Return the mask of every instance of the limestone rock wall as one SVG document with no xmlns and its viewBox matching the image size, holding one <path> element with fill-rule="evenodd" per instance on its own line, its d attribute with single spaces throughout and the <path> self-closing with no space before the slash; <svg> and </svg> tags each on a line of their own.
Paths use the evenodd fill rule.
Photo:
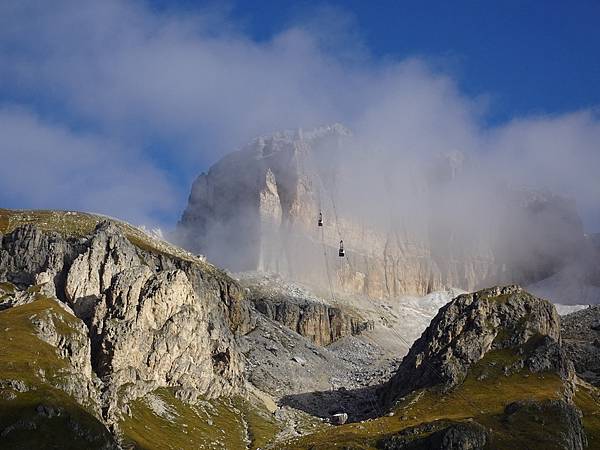
<svg viewBox="0 0 600 450">
<path fill-rule="evenodd" d="M 264 298 L 253 299 L 256 309 L 269 318 L 283 324 L 297 333 L 310 339 L 317 344 L 324 346 L 346 336 L 356 335 L 373 328 L 374 324 L 343 312 L 340 308 L 313 302 L 304 302 L 299 304 L 288 301 L 279 302 Z"/>
<path fill-rule="evenodd" d="M 93 370 L 102 382 L 103 415 L 109 420 L 128 401 L 162 386 L 178 387 L 181 397 L 189 398 L 199 395 L 211 397 L 238 391 L 243 383 L 243 358 L 235 337 L 236 333 L 245 333 L 253 328 L 250 306 L 243 298 L 240 287 L 230 278 L 212 266 L 198 264 L 161 253 L 134 246 L 113 223 L 107 221 L 100 223 L 91 235 L 81 237 L 65 236 L 52 232 L 42 231 L 33 225 L 21 226 L 0 238 L 0 281 L 8 281 L 21 288 L 36 285 L 39 291 L 59 299 L 85 323 L 89 343 L 69 348 L 83 374 Z M 45 338 L 52 340 L 54 335 L 48 327 L 43 327 Z"/>
<path fill-rule="evenodd" d="M 428 186 L 434 184 L 441 193 L 459 176 L 462 159 L 460 154 L 437 161 L 430 180 L 407 181 L 391 178 L 388 184 L 400 184 L 417 205 L 423 217 L 394 216 L 394 199 L 370 192 L 358 174 L 344 165 L 353 141 L 352 134 L 339 124 L 306 132 L 284 132 L 257 139 L 239 151 L 229 154 L 194 181 L 187 206 L 178 225 L 177 235 L 182 245 L 231 270 L 275 272 L 291 279 L 333 289 L 340 293 L 367 295 L 374 298 L 397 297 L 406 294 L 420 295 L 447 287 L 455 287 L 470 291 L 494 284 L 518 283 L 525 284 L 547 277 L 562 263 L 566 253 L 576 253 L 583 238 L 581 224 L 572 203 L 550 194 L 510 191 L 502 194 L 508 204 L 496 205 L 493 210 L 496 217 L 461 218 L 463 223 L 455 224 L 436 209 L 428 210 L 425 204 Z M 339 239 L 344 239 L 348 258 L 337 258 Z M 367 212 L 374 209 L 384 216 L 390 208 L 389 217 L 373 219 Z M 324 227 L 316 227 L 319 210 L 324 214 Z M 504 239 L 507 235 L 520 236 L 515 242 Z M 368 164 L 368 150 L 365 150 L 365 161 L 353 165 Z M 464 226 L 486 222 L 481 226 Z"/>
</svg>

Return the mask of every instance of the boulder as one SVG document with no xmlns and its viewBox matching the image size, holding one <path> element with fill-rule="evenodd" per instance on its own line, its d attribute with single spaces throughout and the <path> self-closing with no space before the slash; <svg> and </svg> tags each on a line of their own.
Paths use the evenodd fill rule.
<svg viewBox="0 0 600 450">
<path fill-rule="evenodd" d="M 349 414 L 341 412 L 343 413 L 337 413 L 332 415 L 331 419 L 331 423 L 335 425 L 342 425 L 346 423 L 348 419 L 348 415 Z"/>
</svg>

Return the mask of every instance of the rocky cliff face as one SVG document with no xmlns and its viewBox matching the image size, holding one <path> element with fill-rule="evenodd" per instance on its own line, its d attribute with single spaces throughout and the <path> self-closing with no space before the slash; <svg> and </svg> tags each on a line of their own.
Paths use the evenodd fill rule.
<svg viewBox="0 0 600 450">
<path fill-rule="evenodd" d="M 379 298 L 413 294 L 421 295 L 448 287 L 455 287 L 470 291 L 494 284 L 515 282 L 527 284 L 549 276 L 582 245 L 583 233 L 573 203 L 551 194 L 503 189 L 501 195 L 494 196 L 494 219 L 486 214 L 479 217 L 449 219 L 442 209 L 450 207 L 434 193 L 451 191 L 460 178 L 464 158 L 459 152 L 433 161 L 421 180 L 409 181 L 399 174 L 374 172 L 384 185 L 373 189 L 371 181 L 362 176 L 360 168 L 369 166 L 368 149 L 357 155 L 352 133 L 339 124 L 310 131 L 284 132 L 256 139 L 241 150 L 226 156 L 194 181 L 188 203 L 178 226 L 178 237 L 184 246 L 206 255 L 218 264 L 237 271 L 256 270 L 279 273 L 289 278 L 329 288 L 341 293 L 359 294 Z M 337 249 L 340 238 L 345 241 L 347 258 L 338 258 Z M 320 210 L 324 216 L 324 227 L 316 227 Z M 399 189 L 403 194 L 402 200 L 394 196 Z M 507 236 L 519 236 L 518 241 L 510 241 Z M 403 213 L 395 211 L 400 201 Z M 481 222 L 486 226 L 472 226 Z"/>
<path fill-rule="evenodd" d="M 212 266 L 192 257 L 184 259 L 152 247 L 151 242 L 133 244 L 120 226 L 110 221 L 100 221 L 91 233 L 78 236 L 45 231 L 32 224 L 19 226 L 0 237 L 0 281 L 12 283 L 16 292 L 3 297 L 4 308 L 30 301 L 23 289 L 34 289 L 38 294 L 57 298 L 62 306 L 81 320 L 78 326 L 82 333 L 70 334 L 74 338 L 66 341 L 53 331 L 52 321 L 39 319 L 39 335 L 70 357 L 79 375 L 92 379 L 92 371 L 100 385 L 84 384 L 86 391 L 73 393 L 78 399 L 100 397 L 103 417 L 110 423 L 121 413 L 128 402 L 160 387 L 175 387 L 180 398 L 192 399 L 199 395 L 211 397 L 239 391 L 242 385 L 244 365 L 235 334 L 248 332 L 253 326 L 250 310 L 237 283 Z"/>
<path fill-rule="evenodd" d="M 463 382 L 472 366 L 483 358 L 488 352 L 507 349 L 521 353 L 523 357 L 505 370 L 509 373 L 526 368 L 533 372 L 552 370 L 558 372 L 565 379 L 572 379 L 574 374 L 572 366 L 560 345 L 560 318 L 553 305 L 547 301 L 532 296 L 518 286 L 508 286 L 487 289 L 471 294 L 463 294 L 442 308 L 422 335 L 413 345 L 403 360 L 398 370 L 382 394 L 386 403 L 391 406 L 397 398 L 418 389 L 436 386 L 446 391 Z"/>
<path fill-rule="evenodd" d="M 253 301 L 256 309 L 269 318 L 283 324 L 297 333 L 310 339 L 318 345 L 327 345 L 343 337 L 357 335 L 366 330 L 372 329 L 373 323 L 346 314 L 341 309 L 318 303 L 306 302 L 299 304 L 294 304 L 286 301 L 280 302 L 260 298 Z"/>
<path fill-rule="evenodd" d="M 597 386 L 600 385 L 600 306 L 593 306 L 586 309 L 572 313 L 562 317 L 561 328 L 565 350 L 574 364 L 579 377 Z"/>
<path fill-rule="evenodd" d="M 276 280 L 266 277 L 258 277 L 254 278 L 247 273 L 240 282 L 247 288 L 247 298 L 262 315 L 283 325 L 320 346 L 326 346 L 344 337 L 358 335 L 365 331 L 373 330 L 375 323 L 371 320 L 365 320 L 356 313 L 328 303 L 323 299 L 317 297 L 301 287 L 292 285 L 283 281 L 278 276 Z"/>
</svg>

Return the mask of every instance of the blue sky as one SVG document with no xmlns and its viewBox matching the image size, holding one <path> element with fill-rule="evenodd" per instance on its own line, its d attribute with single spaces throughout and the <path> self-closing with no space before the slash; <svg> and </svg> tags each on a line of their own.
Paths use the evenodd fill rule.
<svg viewBox="0 0 600 450">
<path fill-rule="evenodd" d="M 13 164 L 0 167 L 0 205 L 5 207 L 84 209 L 115 215 L 134 222 L 170 228 L 181 214 L 193 178 L 225 154 L 259 134 L 283 128 L 307 127 L 339 121 L 366 135 L 382 136 L 402 154 L 402 145 L 440 151 L 455 149 L 484 156 L 513 177 L 512 182 L 550 189 L 575 198 L 588 230 L 600 230 L 600 185 L 598 181 L 600 126 L 600 3 L 589 1 L 420 2 L 310 1 L 205 2 L 183 1 L 58 1 L 6 0 L 0 6 L 0 153 Z M 409 130 L 397 136 L 396 129 Z"/>
<path fill-rule="evenodd" d="M 241 1 L 230 3 L 230 14 L 240 27 L 255 39 L 265 41 L 297 21 L 299 17 L 309 17 L 325 6 L 345 11 L 368 50 L 376 57 L 401 59 L 411 56 L 422 56 L 435 61 L 446 69 L 455 73 L 461 90 L 472 95 L 486 94 L 492 96 L 493 106 L 486 119 L 493 123 L 509 120 L 515 115 L 562 112 L 600 105 L 600 1 L 586 1 L 569 2 L 552 0 L 542 2 L 517 0 L 497 1 L 401 1 L 385 0 L 374 2 L 355 0 L 321 2 L 264 0 L 256 2 Z M 155 0 L 150 3 L 160 11 L 205 8 L 212 3 L 185 0 L 178 2 Z"/>
</svg>

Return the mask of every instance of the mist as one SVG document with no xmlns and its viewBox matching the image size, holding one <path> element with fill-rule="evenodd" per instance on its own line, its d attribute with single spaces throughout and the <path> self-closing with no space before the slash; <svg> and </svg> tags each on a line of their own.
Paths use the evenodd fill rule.
<svg viewBox="0 0 600 450">
<path fill-rule="evenodd" d="M 370 54 L 351 15 L 332 7 L 299 18 L 265 41 L 255 41 L 230 16 L 226 7 L 192 11 L 159 11 L 142 2 L 60 0 L 56 2 L 6 1 L 0 7 L 0 127 L 3 131 L 0 152 L 4 164 L 0 165 L 0 204 L 5 206 L 85 209 L 113 215 L 150 227 L 173 228 L 184 206 L 193 179 L 217 160 L 259 135 L 282 129 L 307 129 L 324 124 L 341 123 L 353 132 L 352 141 L 340 156 L 339 202 L 345 213 L 383 228 L 394 222 L 417 231 L 433 224 L 443 224 L 468 245 L 477 245 L 474 235 L 496 240 L 495 229 L 514 227 L 517 235 L 502 236 L 515 252 L 532 236 L 518 236 L 517 218 L 511 217 L 512 193 L 522 188 L 552 192 L 570 199 L 564 208 L 577 210 L 586 233 L 600 231 L 600 177 L 600 118 L 596 110 L 582 110 L 552 115 L 539 114 L 516 117 L 505 123 L 492 123 L 487 119 L 494 109 L 493 93 L 464 94 L 452 65 L 425 55 L 407 55 L 406 59 L 378 58 Z M 449 184 L 446 171 L 448 159 L 456 158 L 457 170 Z"/>
</svg>

